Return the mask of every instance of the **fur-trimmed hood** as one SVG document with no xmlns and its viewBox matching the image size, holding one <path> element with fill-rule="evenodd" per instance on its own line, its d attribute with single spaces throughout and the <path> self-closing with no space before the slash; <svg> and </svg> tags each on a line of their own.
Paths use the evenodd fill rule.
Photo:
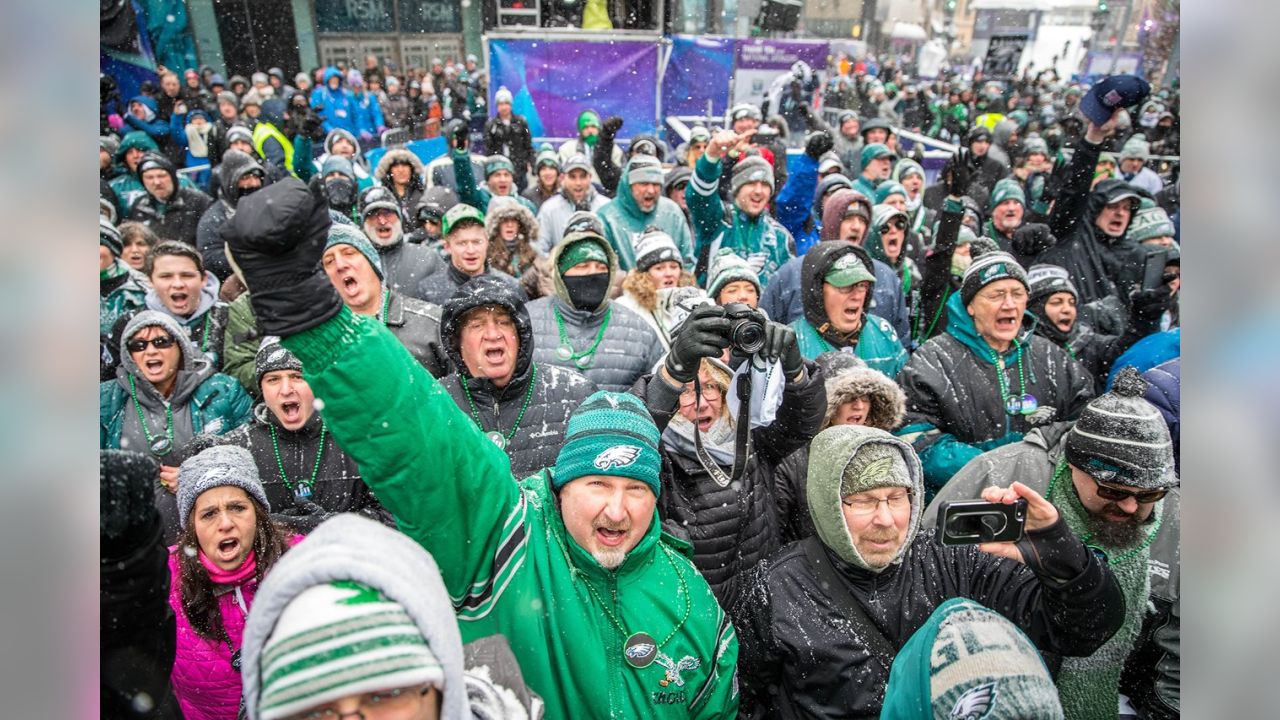
<svg viewBox="0 0 1280 720">
<path fill-rule="evenodd" d="M 376 180 L 383 183 L 388 176 L 391 166 L 397 163 L 407 163 L 412 167 L 414 176 L 419 184 L 423 183 L 422 179 L 425 175 L 425 167 L 421 160 L 411 151 L 401 148 L 393 148 L 386 152 L 377 164 L 374 174 Z M 413 185 L 413 178 L 409 183 Z"/>
<path fill-rule="evenodd" d="M 906 397 L 902 389 L 890 378 L 878 371 L 867 367 L 854 367 L 839 373 L 826 381 L 827 409 L 822 428 L 830 427 L 833 417 L 842 405 L 860 397 L 868 397 L 871 405 L 866 421 L 866 425 L 890 432 L 894 431 L 902 422 L 905 416 Z"/>
<path fill-rule="evenodd" d="M 537 252 L 534 247 L 539 231 L 539 225 L 533 213 L 521 203 L 495 197 L 490 203 L 485 219 L 485 230 L 489 241 L 488 260 L 491 266 L 503 272 L 518 276 L 532 265 L 537 256 Z M 503 221 L 515 219 L 521 226 L 514 250 L 515 262 L 512 258 L 512 248 L 508 248 L 500 237 L 499 229 Z"/>
</svg>

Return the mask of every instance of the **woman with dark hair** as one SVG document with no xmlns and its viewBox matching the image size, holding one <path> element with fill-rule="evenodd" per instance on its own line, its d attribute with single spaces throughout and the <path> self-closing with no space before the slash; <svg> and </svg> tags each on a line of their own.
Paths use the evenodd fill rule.
<svg viewBox="0 0 1280 720">
<path fill-rule="evenodd" d="M 149 250 L 160 242 L 156 234 L 146 225 L 140 222 L 128 221 L 120 224 L 117 229 L 120 235 L 122 243 L 121 259 L 134 270 L 141 272 L 145 272 L 146 257 Z"/>
<path fill-rule="evenodd" d="M 171 578 L 169 601 L 176 618 L 177 632 L 176 651 L 171 677 L 173 689 L 186 720 L 234 720 L 240 714 L 241 696 L 240 650 L 245 624 L 258 585 L 287 549 L 301 540 L 270 520 L 270 506 L 250 452 L 236 446 L 213 446 L 184 461 L 180 466 L 177 498 L 182 534 L 168 555 Z"/>
</svg>

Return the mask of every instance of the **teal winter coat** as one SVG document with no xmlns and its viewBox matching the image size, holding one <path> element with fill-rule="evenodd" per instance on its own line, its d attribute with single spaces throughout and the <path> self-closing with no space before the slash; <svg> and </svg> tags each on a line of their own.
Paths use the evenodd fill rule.
<svg viewBox="0 0 1280 720">
<path fill-rule="evenodd" d="M 774 274 L 794 255 L 792 238 L 785 228 L 765 212 L 754 218 L 749 217 L 734 204 L 726 220 L 718 189 L 722 171 L 720 161 L 711 162 L 705 155 L 698 160 L 686 190 L 686 199 L 696 236 L 695 253 L 708 252 L 707 257 L 714 257 L 721 248 L 729 248 L 756 268 L 761 286 L 766 286 Z"/>
<path fill-rule="evenodd" d="M 614 199 L 601 207 L 598 213 L 604 225 L 605 235 L 618 257 L 619 266 L 622 270 L 631 271 L 635 266 L 634 242 L 648 226 L 654 226 L 670 235 L 680 252 L 686 269 L 693 267 L 694 251 L 693 239 L 683 213 L 677 204 L 668 198 L 660 195 L 653 210 L 647 213 L 642 211 L 632 195 L 629 177 L 633 161 L 628 161 L 623 169 Z M 553 238 L 556 243 L 560 238 Z"/>
</svg>

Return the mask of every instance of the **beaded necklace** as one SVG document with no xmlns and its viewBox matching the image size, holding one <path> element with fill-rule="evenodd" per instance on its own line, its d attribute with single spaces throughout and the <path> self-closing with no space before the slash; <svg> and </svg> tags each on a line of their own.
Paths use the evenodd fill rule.
<svg viewBox="0 0 1280 720">
<path fill-rule="evenodd" d="M 1019 395 L 1015 397 L 1010 394 L 1009 382 L 1005 375 L 1006 366 L 1002 357 L 992 348 L 987 347 L 991 362 L 997 369 L 997 379 L 1003 405 L 1007 414 L 1014 415 L 1029 415 L 1037 409 L 1037 404 L 1035 398 L 1027 394 L 1023 362 L 1023 346 L 1015 340 L 1016 354 L 1016 364 L 1018 372 L 1020 387 Z"/>
<path fill-rule="evenodd" d="M 584 370 L 592 365 L 596 351 L 602 340 L 611 318 L 612 307 L 608 308 L 592 345 L 581 352 L 575 351 L 565 328 L 563 319 L 558 307 L 552 307 L 558 329 L 560 344 L 556 350 L 557 357 L 563 361 L 572 361 L 575 366 Z"/>
<path fill-rule="evenodd" d="M 389 306 L 390 294 L 390 289 L 384 289 L 383 294 L 384 296 L 380 316 L 385 326 L 388 320 L 387 315 Z"/>
<path fill-rule="evenodd" d="M 319 446 L 310 478 L 304 481 L 300 480 L 297 488 L 289 479 L 285 470 L 279 448 L 277 431 L 274 425 L 269 425 L 275 458 L 281 479 L 286 486 L 300 498 L 309 498 L 312 494 L 312 489 L 317 478 L 325 446 L 324 444 L 327 431 L 327 426 L 322 419 L 319 437 Z"/>
<path fill-rule="evenodd" d="M 523 401 L 522 406 L 516 419 L 509 432 L 504 435 L 499 429 L 485 432 L 486 436 L 500 448 L 505 450 L 508 444 L 516 433 L 530 404 L 532 395 L 536 381 L 536 373 L 537 365 L 533 364 L 530 380 Z M 484 430 L 478 411 L 468 387 L 467 378 L 460 375 L 459 379 L 468 402 L 472 418 L 479 429 Z"/>
<path fill-rule="evenodd" d="M 205 315 L 204 322 L 202 326 L 201 337 L 201 344 L 200 349 L 202 353 L 208 351 L 209 333 L 209 327 L 212 314 L 212 308 Z"/>
<path fill-rule="evenodd" d="M 134 376 L 130 375 L 129 380 L 131 396 L 139 421 L 151 453 L 158 457 L 163 457 L 173 450 L 174 427 L 171 404 L 165 400 L 166 426 L 165 437 L 157 439 L 153 437 L 147 423 L 142 409 L 138 401 Z"/>
<path fill-rule="evenodd" d="M 1147 537 L 1141 545 L 1113 559 L 1108 559 L 1108 563 L 1112 566 L 1119 566 L 1146 550 L 1154 541 L 1163 521 L 1162 513 L 1156 520 Z M 1064 479 L 1068 472 L 1068 465 L 1065 458 L 1060 460 L 1052 478 L 1045 497 L 1052 503 L 1054 491 L 1059 480 Z M 1088 545 L 1094 534 L 1089 533 L 1079 539 L 1092 550 L 1105 554 L 1105 550 L 1095 545 Z"/>
</svg>

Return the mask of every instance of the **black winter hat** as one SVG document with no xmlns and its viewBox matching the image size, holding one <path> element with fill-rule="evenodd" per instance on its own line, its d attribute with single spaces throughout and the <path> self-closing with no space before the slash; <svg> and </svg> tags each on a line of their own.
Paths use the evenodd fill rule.
<svg viewBox="0 0 1280 720">
<path fill-rule="evenodd" d="M 972 263 L 964 273 L 960 289 L 962 303 L 967 307 L 980 290 L 987 285 L 1003 279 L 1012 279 L 1020 282 L 1030 291 L 1026 272 L 1016 260 L 1007 253 L 998 251 L 996 252 L 987 252 L 975 257 Z M 971 254 L 974 248 L 971 240 Z"/>
<path fill-rule="evenodd" d="M 136 171 L 137 176 L 140 180 L 145 171 L 157 169 L 165 170 L 171 177 L 175 184 L 175 191 L 177 187 L 177 180 L 176 169 L 172 163 L 164 156 L 157 152 L 147 152 L 139 162 Z"/>
<path fill-rule="evenodd" d="M 1067 462 L 1098 480 L 1149 490 L 1168 488 L 1178 484 L 1174 466 L 1172 442 L 1168 427 L 1160 412 L 1144 398 L 1147 383 L 1133 366 L 1121 370 L 1114 379 L 1111 390 L 1088 403 L 1065 439 L 1065 453 Z"/>
<path fill-rule="evenodd" d="M 440 326 L 440 338 L 445 350 L 459 375 L 474 389 L 483 378 L 472 378 L 462 358 L 460 350 L 461 319 L 467 312 L 482 306 L 496 306 L 504 308 L 511 316 L 516 326 L 519 344 L 513 379 L 523 378 L 529 370 L 533 353 L 533 333 L 530 317 L 524 302 L 512 286 L 494 276 L 486 274 L 472 278 L 458 288 L 453 297 L 444 303 Z"/>
<path fill-rule="evenodd" d="M 255 358 L 255 381 L 260 387 L 263 376 L 270 372 L 281 370 L 293 370 L 301 372 L 303 368 L 300 360 L 291 352 L 282 345 L 273 337 L 269 342 L 264 342 L 258 351 Z"/>
</svg>

